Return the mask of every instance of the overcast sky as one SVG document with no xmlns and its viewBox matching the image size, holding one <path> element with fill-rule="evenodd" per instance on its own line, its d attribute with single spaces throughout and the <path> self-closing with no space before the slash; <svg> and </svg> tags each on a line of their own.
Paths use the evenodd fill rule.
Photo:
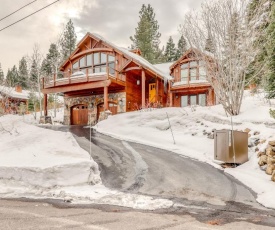
<svg viewBox="0 0 275 230">
<path fill-rule="evenodd" d="M 60 0 L 59 2 L 19 23 L 11 27 L 0 32 L 0 62 L 6 76 L 7 69 L 12 67 L 15 63 L 18 67 L 19 60 L 24 56 L 31 55 L 34 44 L 38 43 L 41 48 L 42 53 L 47 53 L 50 43 L 55 41 L 69 19 L 72 18 L 77 34 L 79 40 L 88 32 L 94 32 L 99 34 L 119 46 L 129 47 L 131 43 L 129 37 L 134 35 L 139 19 L 139 14 L 142 4 L 151 4 L 155 12 L 160 27 L 161 39 L 161 45 L 165 45 L 169 36 L 173 37 L 175 43 L 177 43 L 179 36 L 178 26 L 183 22 L 184 14 L 190 10 L 198 8 L 203 0 Z M 36 2 L 4 20 L 0 21 L 0 30 L 6 26 L 20 19 L 56 0 L 37 0 Z M 4 17 L 10 13 L 35 0 L 0 0 L 0 18 Z"/>
</svg>

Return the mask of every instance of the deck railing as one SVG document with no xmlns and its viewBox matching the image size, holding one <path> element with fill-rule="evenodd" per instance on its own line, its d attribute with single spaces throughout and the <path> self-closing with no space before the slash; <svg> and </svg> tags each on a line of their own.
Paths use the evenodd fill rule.
<svg viewBox="0 0 275 230">
<path fill-rule="evenodd" d="M 67 85 L 86 82 L 100 81 L 110 79 L 114 79 L 122 81 L 125 81 L 125 77 L 119 74 L 115 74 L 115 69 L 109 66 L 110 67 L 103 66 L 100 66 L 96 67 L 90 67 L 82 68 L 78 70 L 73 70 L 73 72 L 59 72 L 56 74 L 49 76 L 43 77 L 42 80 L 42 88 L 48 88 L 63 85 Z"/>
</svg>

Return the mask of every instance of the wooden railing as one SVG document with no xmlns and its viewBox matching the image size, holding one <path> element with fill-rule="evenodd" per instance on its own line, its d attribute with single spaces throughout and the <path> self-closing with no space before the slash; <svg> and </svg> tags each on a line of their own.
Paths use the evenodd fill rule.
<svg viewBox="0 0 275 230">
<path fill-rule="evenodd" d="M 42 89 L 45 88 L 49 88 L 58 86 L 62 85 L 66 85 L 80 83 L 88 82 L 99 81 L 110 79 L 120 80 L 121 81 L 125 81 L 125 76 L 116 73 L 114 69 L 108 66 L 109 67 L 98 66 L 100 67 L 91 67 L 83 68 L 79 70 L 74 70 L 73 73 L 69 72 L 58 72 L 58 73 L 51 76 L 43 77 L 42 80 Z M 107 71 L 101 71 L 105 69 Z"/>
</svg>

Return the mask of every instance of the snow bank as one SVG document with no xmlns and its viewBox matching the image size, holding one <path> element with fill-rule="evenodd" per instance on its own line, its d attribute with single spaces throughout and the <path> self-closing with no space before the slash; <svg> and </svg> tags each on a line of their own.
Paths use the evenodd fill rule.
<svg viewBox="0 0 275 230">
<path fill-rule="evenodd" d="M 86 203 L 109 204 L 141 209 L 147 209 L 149 210 L 172 207 L 173 202 L 165 199 L 155 199 L 151 197 L 141 195 L 124 193 L 106 188 L 101 182 L 98 166 L 90 157 L 88 153 L 81 148 L 75 140 L 71 133 L 67 133 L 40 128 L 22 121 L 24 119 L 31 123 L 35 120 L 30 116 L 21 117 L 9 115 L 0 118 L 0 197 L 11 198 L 18 198 L 22 197 L 33 198 L 42 198 L 61 199 L 75 203 Z"/>
<path fill-rule="evenodd" d="M 88 153 L 81 148 L 70 133 L 57 132 L 40 128 L 23 122 L 23 117 L 9 115 L 0 118 L 0 160 L 0 178 L 2 179 L 19 181 L 27 185 L 43 187 L 65 186 L 90 183 L 95 184 L 101 182 L 100 175 L 97 164 L 89 157 Z"/>
<path fill-rule="evenodd" d="M 214 161 L 214 140 L 206 137 L 212 133 L 213 129 L 231 129 L 231 118 L 226 116 L 224 111 L 221 105 L 209 107 L 203 107 L 167 108 L 138 111 L 112 116 L 105 120 L 98 123 L 94 128 L 99 132 L 121 139 L 136 142 L 172 151 L 179 154 L 211 164 L 215 167 L 220 168 Z M 249 148 L 249 161 L 241 166 L 234 169 L 227 169 L 226 172 L 234 176 L 256 192 L 258 195 L 258 201 L 267 207 L 275 208 L 275 200 L 271 201 L 271 194 L 275 194 L 275 183 L 271 182 L 269 176 L 259 169 L 255 148 L 253 144 L 255 139 L 264 140 L 274 139 L 275 135 L 275 120 L 269 116 L 269 111 L 270 105 L 264 98 L 264 94 L 257 94 L 253 97 L 246 91 L 240 115 L 232 117 L 235 130 L 243 130 L 247 128 L 251 129 L 249 141 L 252 147 Z M 173 128 L 169 128 L 168 116 L 172 127 Z M 265 144 L 259 145 L 258 148 L 263 148 Z M 173 135 L 175 140 L 174 145 Z"/>
</svg>

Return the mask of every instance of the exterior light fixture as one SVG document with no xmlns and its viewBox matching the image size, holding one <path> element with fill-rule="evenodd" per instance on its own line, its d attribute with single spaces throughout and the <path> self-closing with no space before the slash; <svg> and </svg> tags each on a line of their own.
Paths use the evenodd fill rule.
<svg viewBox="0 0 275 230">
<path fill-rule="evenodd" d="M 115 63 L 118 64 L 118 60 L 116 60 Z"/>
<path fill-rule="evenodd" d="M 140 85 L 140 80 L 137 80 L 137 85 Z"/>
</svg>

